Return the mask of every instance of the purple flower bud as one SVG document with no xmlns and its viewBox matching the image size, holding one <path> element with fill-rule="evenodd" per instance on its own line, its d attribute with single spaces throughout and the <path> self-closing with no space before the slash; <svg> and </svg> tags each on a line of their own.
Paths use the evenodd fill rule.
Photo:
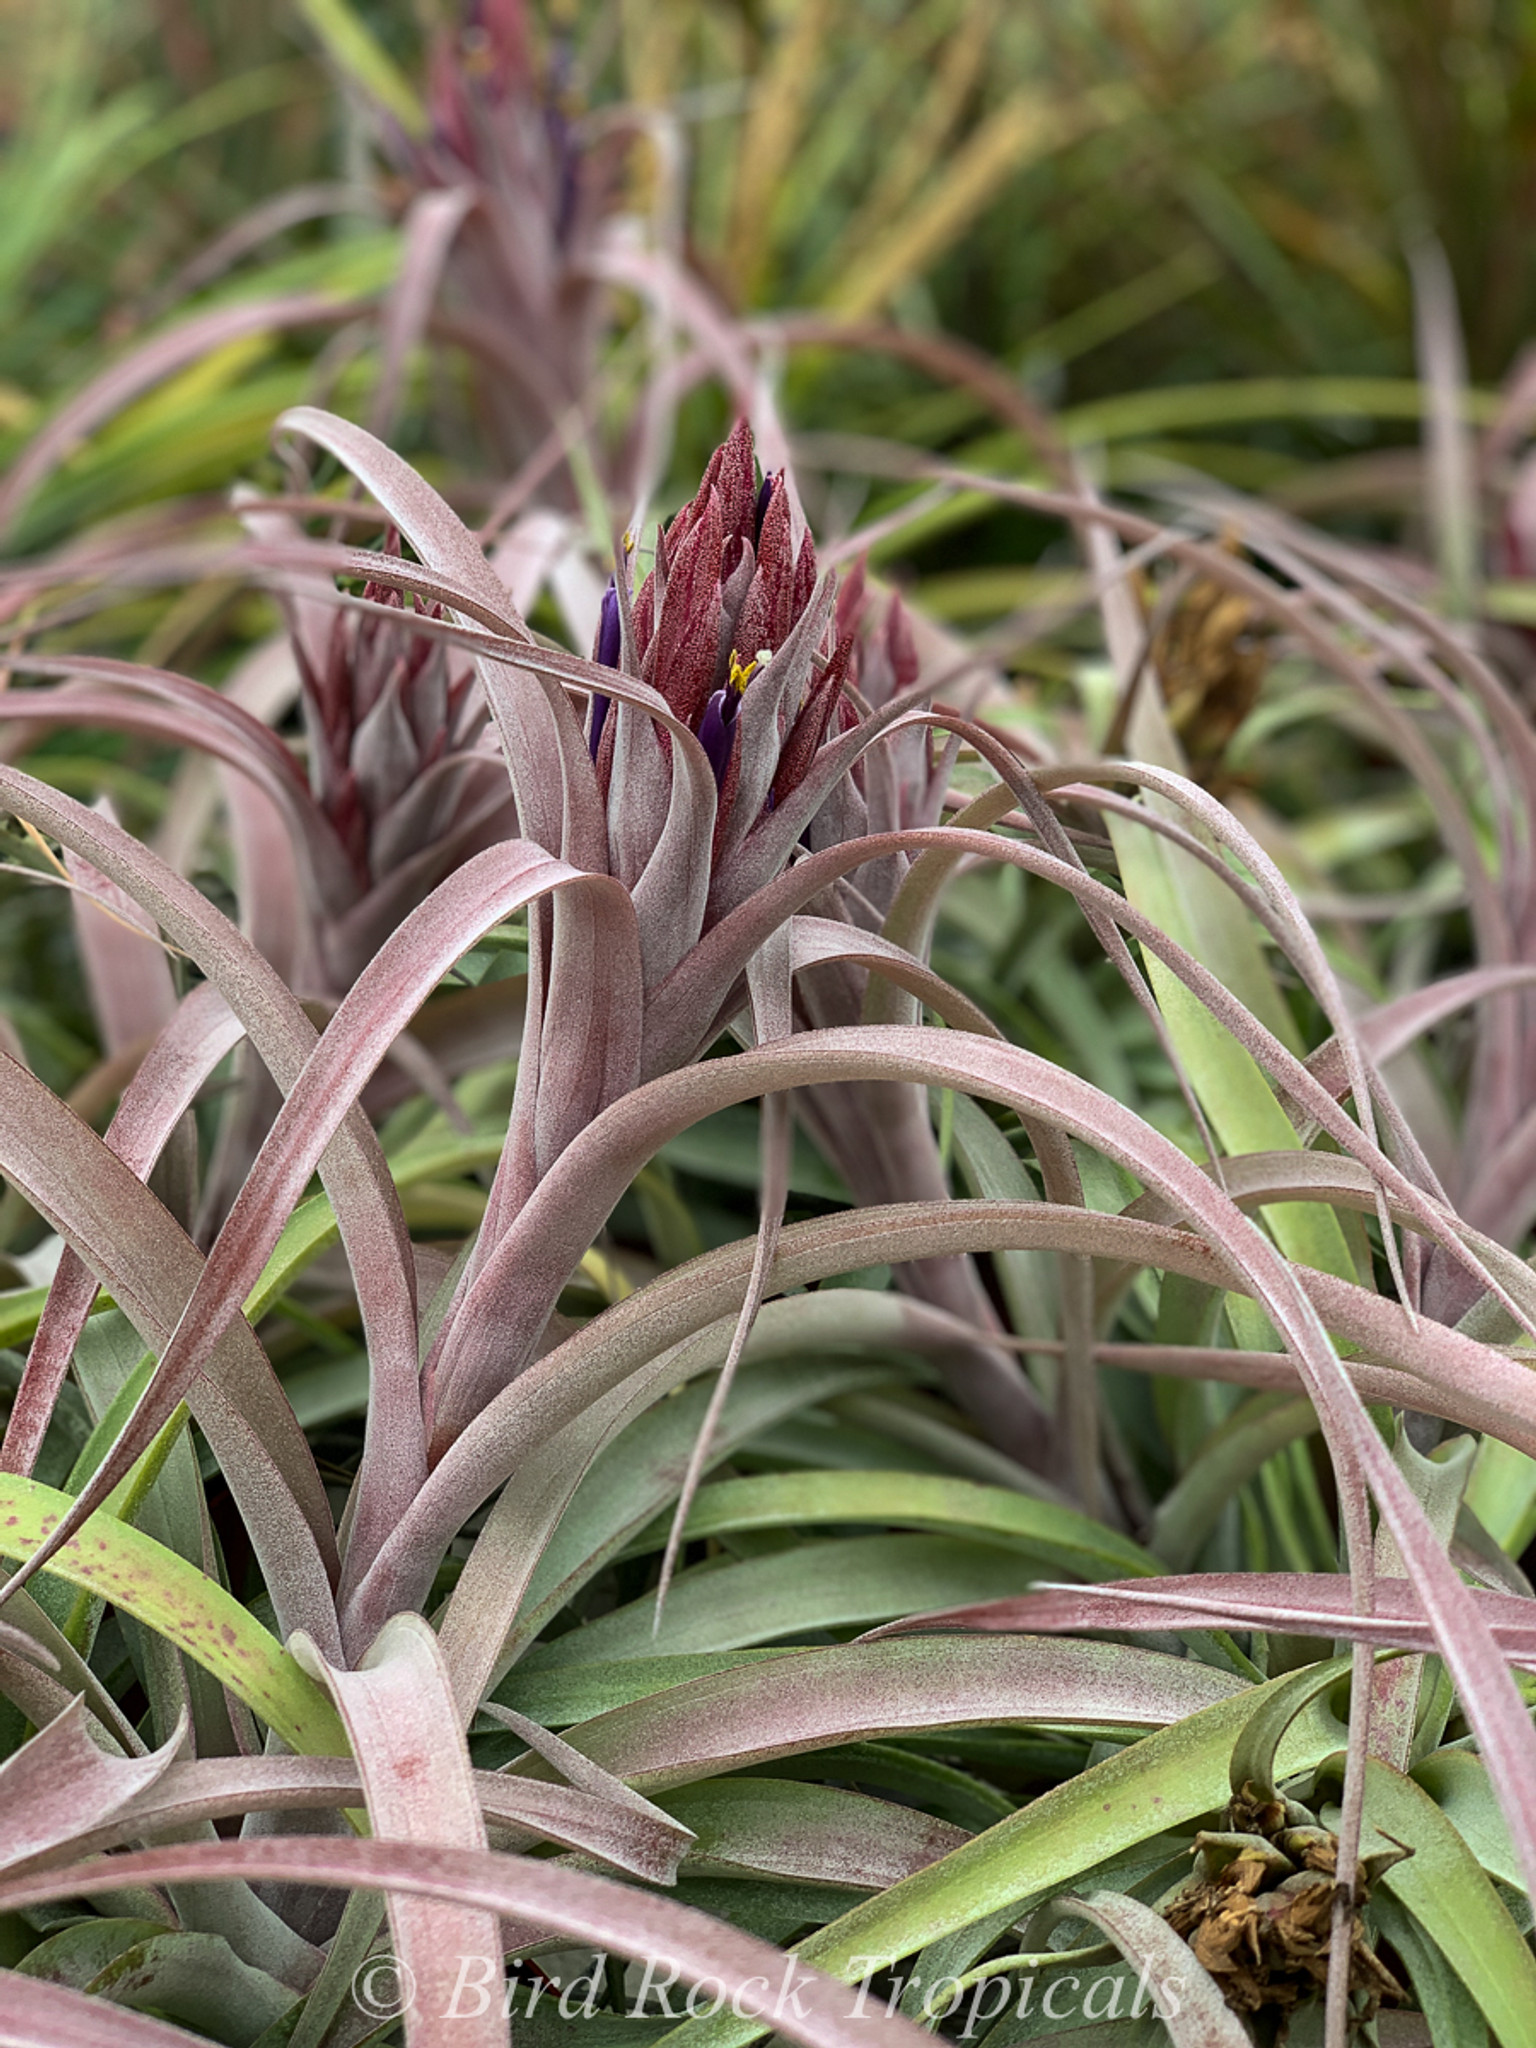
<svg viewBox="0 0 1536 2048">
<path fill-rule="evenodd" d="M 698 730 L 698 736 L 712 768 L 718 788 L 723 785 L 733 748 L 739 693 L 730 687 L 715 691 L 708 700 Z"/>
<path fill-rule="evenodd" d="M 601 604 L 599 625 L 593 659 L 605 667 L 617 669 L 620 663 L 621 643 L 621 618 L 614 577 L 610 576 Z"/>
<path fill-rule="evenodd" d="M 620 610 L 614 578 L 610 577 L 601 604 L 599 625 L 592 659 L 598 664 L 615 669 L 619 667 L 621 644 Z M 604 693 L 594 692 L 592 697 L 589 742 L 591 757 L 597 759 L 603 727 L 612 699 Z"/>
</svg>

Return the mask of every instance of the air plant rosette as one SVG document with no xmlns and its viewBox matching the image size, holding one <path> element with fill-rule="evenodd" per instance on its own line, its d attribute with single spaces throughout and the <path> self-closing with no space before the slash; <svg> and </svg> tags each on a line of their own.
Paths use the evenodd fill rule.
<svg viewBox="0 0 1536 2048">
<path fill-rule="evenodd" d="M 435 269 L 431 326 L 435 336 L 460 350 L 472 373 L 474 440 L 487 446 L 499 476 L 511 478 L 554 445 L 582 436 L 606 332 L 612 323 L 611 289 L 599 276 L 598 250 L 626 197 L 627 163 L 634 144 L 633 124 L 615 114 L 603 119 L 579 107 L 569 78 L 576 52 L 559 30 L 536 28 L 522 0 L 472 0 L 456 24 L 437 29 L 428 52 L 424 133 L 409 134 L 384 106 L 372 110 L 393 184 L 410 194 L 423 222 L 422 261 Z"/>
<path fill-rule="evenodd" d="M 284 423 L 350 467 L 402 537 L 402 551 L 354 556 L 334 679 L 311 662 L 316 788 L 276 737 L 188 679 L 45 660 L 53 721 L 130 717 L 235 757 L 294 833 L 309 886 L 327 869 L 358 893 L 389 883 L 378 827 L 474 728 L 459 662 L 471 657 L 512 792 L 504 828 L 413 901 L 347 982 L 322 1036 L 274 967 L 197 891 L 111 822 L 13 769 L 0 771 L 5 803 L 138 904 L 211 982 L 178 1005 L 101 1142 L 12 1060 L 0 1118 L 7 1171 L 70 1246 L 17 1389 L 7 1444 L 14 1605 L 43 1564 L 165 1631 L 295 1754 L 232 1760 L 227 1798 L 366 1799 L 379 1843 L 201 1843 L 123 1863 L 123 1875 L 273 1877 L 387 1885 L 397 1952 L 442 1991 L 440 1958 L 495 1941 L 486 1916 L 523 1912 L 547 1931 L 632 1922 L 609 1898 L 516 1888 L 501 1863 L 479 1863 L 497 1793 L 474 1773 L 463 1731 L 507 1676 L 560 1665 L 535 1620 L 561 1600 L 538 1576 L 565 1515 L 597 1474 L 628 1422 L 663 1409 L 666 1480 L 597 1532 L 580 1569 L 613 1555 L 678 1494 L 716 1417 L 688 1383 L 718 1368 L 807 1355 L 865 1325 L 953 1373 L 958 1358 L 999 1360 L 1018 1417 L 1045 1414 L 1026 1377 L 972 1319 L 929 1299 L 800 1292 L 835 1273 L 1014 1249 L 1167 1271 L 1256 1301 L 1287 1348 L 1271 1367 L 1314 1402 L 1335 1459 L 1353 1582 L 1207 1584 L 1157 1591 L 1154 1560 L 1120 1534 L 1027 1489 L 980 1488 L 962 1505 L 1010 1538 L 965 1553 L 970 1585 L 1016 1584 L 1066 1554 L 1112 1584 L 948 1608 L 943 1642 L 826 1643 L 703 1676 L 573 1753 L 518 1716 L 519 1788 L 548 1769 L 611 1808 L 689 1775 L 662 1735 L 718 1730 L 705 1775 L 784 1752 L 916 1726 L 1083 1725 L 1143 1735 L 944 1856 L 942 1913 L 921 1906 L 918 1853 L 805 1944 L 806 1959 L 853 1979 L 975 1919 L 976 1884 L 1009 1886 L 1014 1843 L 1062 1812 L 1062 1842 L 1139 1785 L 1179 1828 L 1208 1812 L 1250 1717 L 1304 1769 L 1339 1748 L 1341 1727 L 1307 1704 L 1345 1674 L 1339 1661 L 1290 1676 L 1044 1633 L 1245 1623 L 1356 1641 L 1342 1844 L 1358 1840 L 1372 1700 L 1380 1765 L 1404 1777 L 1397 1676 L 1372 1677 L 1376 1644 L 1443 1653 L 1524 1857 L 1532 1849 L 1517 1798 L 1531 1733 L 1503 1660 L 1526 1655 L 1523 1602 L 1505 1593 L 1471 1601 L 1418 1502 L 1429 1482 L 1381 1442 L 1361 1398 L 1387 1398 L 1536 1445 L 1525 1369 L 1475 1337 L 1412 1318 L 1360 1282 L 1289 1262 L 1232 1197 L 1295 1203 L 1336 1187 L 1420 1231 L 1521 1318 L 1531 1289 L 1339 1105 L 1376 1094 L 1339 993 L 1277 873 L 1210 796 L 1165 770 L 1092 762 L 1059 776 L 1078 805 L 1097 780 L 1155 788 L 1248 865 L 1249 893 L 1338 1033 L 1334 1066 L 1305 1067 L 1155 923 L 1083 868 L 1040 786 L 993 734 L 929 705 L 896 608 L 818 581 L 783 478 L 758 479 L 745 429 L 730 438 L 639 584 L 620 566 L 590 661 L 543 645 L 526 628 L 476 541 L 399 457 L 346 422 L 303 411 Z M 885 1205 L 776 1228 L 659 1277 L 573 1331 L 553 1317 L 561 1291 L 637 1172 L 665 1141 L 718 1108 L 831 1085 L 841 1088 L 975 1093 L 1015 1113 L 1046 1160 L 1086 1143 L 1133 1173 L 1146 1195 L 1120 1216 L 1026 1194 L 965 1203 L 893 1174 Z M 924 959 L 928 859 L 1006 861 L 1068 889 L 1126 970 L 1125 932 L 1209 1007 L 1345 1156 L 1235 1163 L 1231 1189 L 1097 1088 L 1007 1042 Z M 527 1014 L 510 1123 L 478 1232 L 424 1304 L 390 1169 L 357 1099 L 442 976 L 487 930 L 527 916 Z M 369 1375 L 364 1450 L 341 1527 L 256 1324 L 334 1226 L 355 1283 Z M 205 1260 L 144 1184 L 157 1154 L 235 1033 L 254 1044 L 285 1098 Z M 99 1510 L 158 1480 L 190 1415 L 221 1466 L 288 1651 L 199 1567 Z M 100 1281 L 148 1346 L 71 1497 L 28 1480 Z M 963 1506 L 912 1475 L 796 1475 L 798 1520 L 908 1521 Z M 992 824 L 942 822 L 955 734 L 996 769 Z M 1118 1892 L 1081 1902 L 1132 1958 L 1165 1941 Z M 869 1017 L 883 981 L 954 1028 Z M 266 1962 L 295 1981 L 316 1965 L 263 1922 Z M 550 1839 L 554 1811 L 519 1789 L 514 1824 Z M 588 1631 L 633 1646 L 641 1618 L 621 1608 Z M 1048 1889 L 1082 1870 L 1064 1854 L 1029 1866 Z M 829 1149 L 859 1158 L 836 1109 L 822 1113 Z M 1386 1533 L 1373 1583 L 1372 1495 Z M 341 557 L 317 544 L 311 568 L 330 577 Z M 225 1744 L 251 1735 L 232 1707 Z"/>
<path fill-rule="evenodd" d="M 410 632 L 412 615 L 442 620 L 441 605 L 421 606 L 384 584 L 370 584 L 361 595 L 378 613 L 338 613 L 307 637 L 302 614 L 291 635 L 298 673 L 311 794 L 352 870 L 352 900 L 331 901 L 315 935 L 323 993 L 343 993 L 386 935 L 456 867 L 484 847 L 514 836 L 516 825 L 503 767 L 485 738 L 488 712 L 469 663 L 446 646 Z M 398 534 L 385 537 L 384 555 L 399 557 Z M 398 626 L 382 614 L 398 613 Z"/>
</svg>

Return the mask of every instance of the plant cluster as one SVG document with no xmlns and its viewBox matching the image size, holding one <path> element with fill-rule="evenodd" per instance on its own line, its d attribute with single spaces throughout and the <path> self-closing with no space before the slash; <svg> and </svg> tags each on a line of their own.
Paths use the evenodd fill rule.
<svg viewBox="0 0 1536 2048">
<path fill-rule="evenodd" d="M 375 31 L 342 0 L 297 10 L 347 112 L 348 181 L 271 194 L 173 271 L 164 322 L 55 394 L 22 358 L 4 514 L 0 1088 L 0 2042 L 256 2048 L 618 2043 L 1024 2043 L 1536 2042 L 1536 1604 L 1521 1562 L 1536 1533 L 1536 694 L 1529 636 L 1536 384 L 1475 390 L 1423 180 L 1409 277 L 1417 376 L 1168 388 L 1054 412 L 1003 363 L 931 325 L 989 195 L 1043 157 L 1174 138 L 1242 88 L 1250 24 L 1213 5 L 1229 67 L 1145 6 L 1112 7 L 1125 59 L 1043 113 L 1030 65 L 1081 78 L 1076 34 L 983 5 L 658 9 L 649 41 L 626 10 L 454 4 Z M 859 32 L 879 27 L 872 69 L 915 112 L 907 157 L 809 118 Z M 108 132 L 179 137 L 105 50 L 118 99 L 28 117 L 80 123 L 78 190 L 96 192 Z M 1328 48 L 1369 70 L 1371 11 L 1253 9 L 1297 78 Z M 1306 410 L 1423 421 L 1422 444 L 1310 463 Z M 723 92 L 721 50 L 741 56 L 753 95 L 696 146 L 727 206 L 685 168 L 694 68 Z M 1150 436 L 1279 415 L 1288 451 L 1179 446 Z M 310 59 L 239 93 L 200 130 L 304 100 Z M 351 213 L 366 225 L 224 289 L 276 237 Z M 1519 106 L 1477 98 L 1469 59 L 1460 109 L 1519 156 Z M 1241 241 L 1222 156 L 1212 145 L 1190 192 Z M 1225 166 L 1280 239 L 1302 237 L 1294 204 Z M 1358 287 L 1371 268 L 1342 223 L 1319 258 Z M 50 257 L 85 304 L 80 244 Z"/>
</svg>

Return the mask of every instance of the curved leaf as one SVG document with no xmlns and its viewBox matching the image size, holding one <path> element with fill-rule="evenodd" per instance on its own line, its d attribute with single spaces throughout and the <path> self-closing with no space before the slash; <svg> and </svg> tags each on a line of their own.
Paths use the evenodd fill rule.
<svg viewBox="0 0 1536 2048">
<path fill-rule="evenodd" d="M 712 1400 L 706 1387 L 679 1388 L 697 1365 L 688 1357 L 679 1370 L 643 1375 L 646 1384 L 621 1400 L 599 1398 L 508 1482 L 480 1534 L 439 1623 L 439 1635 L 466 1715 L 570 1597 L 678 1492 L 691 1445 Z M 723 1458 L 742 1440 L 818 1399 L 885 1381 L 885 1370 L 854 1364 L 803 1365 L 803 1343 L 761 1320 L 744 1370 L 726 1403 L 711 1454 Z"/>
<path fill-rule="evenodd" d="M 1414 1853 L 1384 1873 L 1381 1882 L 1425 1927 L 1472 1993 L 1503 2048 L 1536 2048 L 1536 1961 L 1492 1884 L 1453 1825 L 1419 1786 L 1374 1757 L 1366 1765 L 1366 1823 Z"/>
<path fill-rule="evenodd" d="M 183 367 L 240 338 L 293 326 L 336 324 L 359 310 L 357 303 L 316 295 L 249 301 L 219 308 L 180 323 L 136 348 L 89 383 L 59 410 L 11 467 L 0 494 L 0 529 L 8 528 L 32 491 L 97 427 L 135 397 Z"/>
<path fill-rule="evenodd" d="M 9 1970 L 0 1971 L 0 2043 L 6 2048 L 103 2048 L 104 2040 L 110 2040 L 110 2048 L 187 2048 L 190 2037 L 184 2030 L 154 2018 L 125 2010 L 114 2011 L 109 2022 L 110 2035 L 103 2035 L 104 2015 L 102 2001 L 69 1987 L 38 1981 Z"/>
<path fill-rule="evenodd" d="M 957 1847 L 966 1837 L 962 1829 L 905 1806 L 834 1787 L 775 1778 L 719 1777 L 670 1791 L 666 1808 L 693 1831 L 696 1840 L 687 1857 L 687 1868 L 805 1880 L 865 1890 L 881 1890 Z"/>
<path fill-rule="evenodd" d="M 885 1535 L 823 1542 L 803 1541 L 786 1551 L 719 1566 L 709 1562 L 677 1575 L 658 1621 L 656 1593 L 650 1593 L 530 1651 L 524 1662 L 529 1670 L 663 1652 L 682 1653 L 734 1648 L 829 1628 L 858 1627 L 946 1595 L 973 1599 L 999 1596 L 1025 1582 L 1027 1562 L 1011 1549 L 948 1535 Z"/>
<path fill-rule="evenodd" d="M 0 1765 L 0 1868 L 22 1863 L 71 1841 L 116 1813 L 157 1782 L 171 1763 L 184 1733 L 179 1728 L 163 1748 L 140 1758 L 111 1757 L 88 1735 L 84 1700 L 79 1698 Z"/>
<path fill-rule="evenodd" d="M 204 983 L 188 995 L 156 1039 L 124 1091 L 105 1138 L 105 1145 L 145 1180 L 171 1132 L 217 1064 L 244 1033 L 216 988 Z M 53 1406 L 97 1290 L 97 1278 L 71 1247 L 66 1247 L 55 1274 L 0 1447 L 0 1466 L 29 1476 L 32 1471 Z"/>
<path fill-rule="evenodd" d="M 1158 1999 L 1158 2010 L 1175 2048 L 1249 2048 L 1250 2036 L 1237 2015 L 1228 2007 L 1220 1990 L 1186 1944 L 1156 1911 L 1125 1894 L 1099 1890 L 1062 1900 L 1074 1917 L 1084 1918 L 1107 1934 L 1128 1961 L 1139 1967 L 1144 1982 L 1154 1972 L 1159 1989 L 1175 1995 Z"/>
<path fill-rule="evenodd" d="M 1129 1631 L 1162 1629 L 1252 1628 L 1328 1638 L 1337 1636 L 1387 1647 L 1427 1650 L 1435 1640 L 1409 1579 L 1376 1577 L 1371 1614 L 1353 1612 L 1349 1580 L 1341 1574 L 1255 1572 L 1169 1577 L 1143 1582 L 1042 1587 L 1015 1600 L 915 1615 L 871 1633 L 871 1638 L 941 1629 L 1069 1632 L 1090 1629 Z M 1536 1602 L 1470 1585 L 1463 1594 L 1480 1609 L 1504 1654 L 1516 1665 L 1536 1663 Z"/>
<path fill-rule="evenodd" d="M 837 1744 L 949 1727 L 1046 1725 L 1155 1729 L 1248 1694 L 1241 1682 L 1205 1666 L 1152 1652 L 1094 1643 L 973 1638 L 936 1642 L 861 1643 L 761 1657 L 637 1701 L 567 1730 L 566 1739 L 637 1787 L 655 1789 L 725 1774 L 746 1765 Z M 534 1764 L 516 1768 L 547 1775 Z M 518 1676 L 505 1689 L 515 1698 Z"/>
<path fill-rule="evenodd" d="M 1252 1716 L 1287 1680 L 1240 1691 L 1104 1759 L 940 1860 L 809 1936 L 794 1952 L 815 1966 L 852 1983 L 951 1932 L 1034 1898 L 1048 1898 L 1079 1875 L 1153 1834 L 1181 1826 L 1226 1802 L 1231 1749 Z M 1287 1772 L 1301 1771 L 1340 1746 L 1344 1731 L 1314 1707 L 1292 1731 L 1284 1761 Z M 693 2022 L 667 2039 L 688 2041 L 689 2048 L 726 2048 L 755 2039 L 762 2029 L 723 2017 Z M 1334 1679 L 1348 1671 L 1346 1660 L 1328 1667 Z"/>
<path fill-rule="evenodd" d="M 48 1567 L 51 1573 L 129 1613 L 197 1661 L 299 1752 L 345 1754 L 346 1737 L 323 1693 L 231 1594 L 170 1551 L 115 1517 L 95 1514 L 54 1552 Z M 71 1496 L 9 1474 L 0 1474 L 0 1554 L 23 1562 L 43 1546 L 75 1503 Z"/>
<path fill-rule="evenodd" d="M 174 1829 L 260 1812 L 294 1812 L 357 1807 L 362 1800 L 362 1777 L 355 1757 L 274 1755 L 257 1757 L 191 1759 L 169 1765 L 150 1790 L 136 1795 L 107 1822 L 72 1833 L 71 1852 L 80 1856 Z M 634 1794 L 622 1802 L 610 1794 L 479 1769 L 472 1774 L 475 1798 L 500 1847 L 522 1848 L 544 1840 L 597 1859 L 646 1882 L 669 1885 L 675 1882 L 679 1860 L 689 1846 L 689 1830 Z"/>
<path fill-rule="evenodd" d="M 1031 1555 L 1061 1558 L 1069 1568 L 1092 1574 L 1113 1563 L 1121 1570 L 1154 1574 L 1157 1563 L 1134 1543 L 1082 1514 L 1000 1488 L 919 1474 L 865 1471 L 832 1473 L 789 1472 L 726 1480 L 701 1490 L 686 1527 L 689 1540 L 726 1531 L 842 1522 L 879 1523 L 960 1533 L 1017 1547 Z"/>
<path fill-rule="evenodd" d="M 295 1660 L 326 1686 L 342 1718 L 362 1776 L 371 1826 L 377 1839 L 484 1851 L 486 1838 L 466 1748 L 456 1724 L 452 1696 L 435 1637 L 421 1617 L 404 1613 L 388 1623 L 355 1670 L 337 1670 L 301 1635 L 291 1645 Z M 439 2040 L 459 1982 L 461 1956 L 498 1956 L 501 1947 L 497 1917 L 473 1907 L 390 1895 L 389 1912 L 395 1951 L 414 1983 L 417 1995 L 406 2017 L 408 2041 L 425 2044 Z M 507 2034 L 494 2000 L 457 2022 L 452 2035 L 479 2048 L 494 2048 Z"/>
<path fill-rule="evenodd" d="M 286 1838 L 153 1849 L 77 1866 L 31 1883 L 0 1883 L 0 1912 L 59 1896 L 90 1895 L 128 1883 L 208 1882 L 232 1876 L 388 1890 L 539 1923 L 550 1932 L 651 1962 L 687 1982 L 717 1986 L 740 2007 L 807 2048 L 916 2048 L 928 2038 L 911 2023 L 879 2010 L 855 2015 L 846 1987 L 799 1965 L 779 1950 L 689 1908 L 576 1871 L 508 1855 L 369 1840 Z M 144 2037 L 145 2048 L 166 2048 L 181 2037 L 164 2029 Z"/>
</svg>

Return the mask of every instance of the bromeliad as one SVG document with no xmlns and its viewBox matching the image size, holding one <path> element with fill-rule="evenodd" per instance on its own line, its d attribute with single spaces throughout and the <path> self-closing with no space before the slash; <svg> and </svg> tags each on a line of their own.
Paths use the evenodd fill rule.
<svg viewBox="0 0 1536 2048">
<path fill-rule="evenodd" d="M 613 582 L 591 662 L 536 642 L 475 538 L 406 464 L 358 427 L 304 410 L 284 425 L 338 457 L 371 492 L 418 559 L 312 543 L 311 574 L 282 559 L 312 599 L 338 567 L 368 587 L 306 671 L 316 790 L 307 792 L 282 742 L 253 720 L 236 718 L 262 798 L 299 826 L 300 879 L 313 898 L 322 853 L 331 886 L 365 903 L 392 889 L 402 921 L 351 985 L 302 1086 L 292 1089 L 222 1230 L 157 1384 L 177 1388 L 250 1288 L 294 1176 L 308 1180 L 340 1113 L 452 962 L 493 922 L 526 912 L 529 959 L 525 1020 L 510 1127 L 482 1223 L 416 1383 L 396 1385 L 382 1352 L 341 1587 L 348 1637 L 422 1595 L 389 1539 L 424 1479 L 540 1351 L 558 1294 L 616 1198 L 603 1174 L 555 1171 L 576 1140 L 645 1082 L 690 1067 L 730 1028 L 748 1044 L 817 1020 L 793 995 L 819 975 L 848 1023 L 870 969 L 890 976 L 964 1030 L 992 1030 L 974 1006 L 875 929 L 943 795 L 949 761 L 935 745 L 900 607 L 821 578 L 784 475 L 759 480 L 744 424 L 715 455 L 696 495 L 658 540 L 651 572 L 633 589 L 628 561 Z M 67 718 L 164 716 L 172 695 L 183 736 L 242 766 L 227 700 L 200 685 L 113 665 L 112 689 L 9 692 Z M 948 1352 L 959 1390 L 1013 1448 L 1050 1460 L 1047 1420 L 1016 1361 L 972 1332 L 987 1310 L 979 1288 L 967 1290 Z M 892 1153 L 884 1185 L 890 1198 L 941 1193 L 931 1130 L 912 1118 L 908 1182 Z M 481 791 L 486 753 L 471 742 L 484 702 L 512 785 L 510 806 Z M 419 793 L 452 774 L 474 775 L 474 804 L 446 812 Z M 99 871 L 124 879 L 111 828 L 98 822 L 81 845 Z M 834 1152 L 857 1180 L 860 1120 L 830 1115 Z M 462 860 L 459 835 L 493 821 L 507 835 Z M 480 699 L 438 646 L 446 639 L 474 655 Z M 422 841 L 409 851 L 387 822 L 412 804 Z M 432 862 L 451 871 L 424 902 L 413 880 Z M 53 804 L 41 824 L 60 837 L 66 820 Z M 415 593 L 411 613 L 387 591 Z"/>
</svg>

